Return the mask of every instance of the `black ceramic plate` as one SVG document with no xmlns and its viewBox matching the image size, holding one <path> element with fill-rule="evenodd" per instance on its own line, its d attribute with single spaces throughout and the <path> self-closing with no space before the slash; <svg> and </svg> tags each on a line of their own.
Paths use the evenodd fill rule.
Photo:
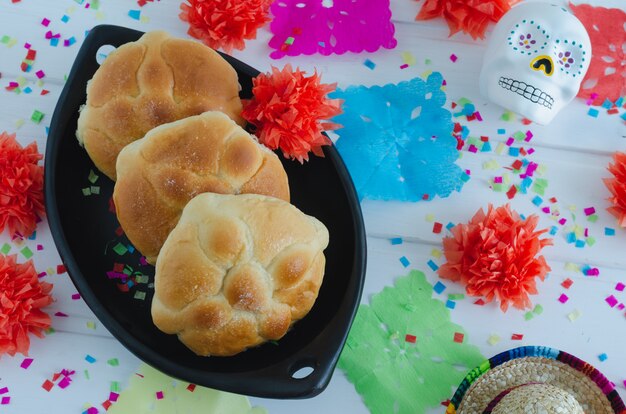
<svg viewBox="0 0 626 414">
<path fill-rule="evenodd" d="M 145 283 L 122 285 L 122 279 L 110 279 L 107 275 L 116 265 L 148 276 L 152 283 L 154 267 L 140 264 L 139 252 L 114 251 L 118 243 L 128 246 L 130 242 L 123 236 L 115 236 L 119 225 L 109 206 L 114 184 L 96 169 L 84 149 L 79 146 L 75 136 L 79 107 L 86 101 L 86 85 L 97 69 L 96 54 L 101 45 L 118 46 L 137 39 L 144 33 L 126 28 L 104 25 L 91 30 L 80 50 L 59 100 L 51 122 L 45 158 L 45 187 L 46 207 L 53 238 L 71 277 L 85 301 L 100 320 L 120 342 L 141 359 L 156 368 L 179 379 L 209 387 L 237 393 L 270 398 L 307 398 L 319 394 L 329 382 L 359 303 L 365 274 L 366 247 L 363 223 L 359 203 L 349 175 L 335 148 L 326 146 L 324 158 L 314 156 L 306 164 L 281 159 L 289 177 L 292 203 L 304 212 L 321 220 L 329 228 L 330 244 L 325 252 L 327 260 L 324 279 L 317 301 L 309 314 L 295 325 L 279 342 L 266 344 L 231 357 L 199 357 L 187 349 L 175 336 L 162 333 L 152 323 L 150 309 L 153 290 Z M 223 56 L 237 70 L 242 88 L 241 97 L 251 97 L 251 79 L 259 72 L 229 56 Z M 83 189 L 92 186 L 88 179 L 90 169 L 98 174 L 99 194 L 83 195 Z M 294 378 L 293 373 L 304 367 L 313 367 L 312 373 L 303 379 Z M 137 292 L 147 292 L 145 299 L 136 298 Z M 130 286 L 129 292 L 122 292 L 119 287 Z"/>
</svg>

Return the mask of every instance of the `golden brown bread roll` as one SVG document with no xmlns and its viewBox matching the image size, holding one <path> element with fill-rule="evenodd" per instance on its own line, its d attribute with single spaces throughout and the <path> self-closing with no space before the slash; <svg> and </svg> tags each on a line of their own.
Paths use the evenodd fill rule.
<svg viewBox="0 0 626 414">
<path fill-rule="evenodd" d="M 128 238 L 150 263 L 154 264 L 161 248 L 170 231 L 174 228 L 187 202 L 200 193 L 211 192 L 232 194 L 255 193 L 266 195 L 289 201 L 288 178 L 280 161 L 277 156 L 221 112 L 213 111 L 160 126 L 152 130 L 143 138 L 128 145 L 120 152 L 117 163 L 118 180 L 115 185 L 113 197 L 118 219 Z"/>
<path fill-rule="evenodd" d="M 198 42 L 170 37 L 166 32 L 157 31 L 145 33 L 138 41 L 125 44 L 110 54 L 88 84 L 86 105 L 81 108 L 76 135 L 80 143 L 84 146 L 97 168 L 112 179 L 116 179 L 116 158 L 123 147 L 133 141 L 142 137 L 150 130 L 159 125 L 211 110 L 222 111 L 241 125 L 245 123 L 241 115 L 242 106 L 239 96 L 239 85 L 236 72 L 217 52 Z"/>
<path fill-rule="evenodd" d="M 252 194 L 240 195 L 225 195 L 206 193 L 197 196 L 187 204 L 177 225 L 167 239 L 157 260 L 155 279 L 155 294 L 152 303 L 152 315 L 155 325 L 165 333 L 176 334 L 183 343 L 198 355 L 230 356 L 267 341 L 280 339 L 292 324 L 306 315 L 314 304 L 323 278 L 325 263 L 323 251 L 328 246 L 329 236 L 326 228 L 318 219 L 306 215 L 290 204 L 275 198 Z"/>
</svg>

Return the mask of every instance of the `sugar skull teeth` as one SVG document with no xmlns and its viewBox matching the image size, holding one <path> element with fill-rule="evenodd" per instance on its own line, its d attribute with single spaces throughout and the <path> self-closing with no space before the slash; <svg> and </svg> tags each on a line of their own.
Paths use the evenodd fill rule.
<svg viewBox="0 0 626 414">
<path fill-rule="evenodd" d="M 554 99 L 548 94 L 533 86 L 520 81 L 500 76 L 498 84 L 505 89 L 509 90 L 516 93 L 532 102 L 543 106 L 551 110 L 554 102 Z"/>
</svg>

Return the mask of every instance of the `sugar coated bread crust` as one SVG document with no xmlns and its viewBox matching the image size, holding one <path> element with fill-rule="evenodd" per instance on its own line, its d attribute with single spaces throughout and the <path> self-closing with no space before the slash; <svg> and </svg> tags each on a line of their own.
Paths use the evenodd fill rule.
<svg viewBox="0 0 626 414">
<path fill-rule="evenodd" d="M 113 197 L 118 219 L 128 238 L 150 263 L 154 264 L 161 248 L 171 230 L 175 227 L 187 202 L 200 193 L 211 192 L 226 194 L 255 193 L 275 197 L 289 202 L 289 188 L 287 175 L 277 156 L 221 112 L 211 111 L 160 126 L 147 133 L 145 137 L 128 145 L 120 152 L 117 162 L 118 179 L 115 185 Z"/>
<path fill-rule="evenodd" d="M 84 146 L 97 168 L 115 181 L 116 175 L 116 159 L 122 148 L 133 141 L 142 137 L 150 130 L 159 125 L 211 110 L 222 111 L 241 125 L 245 123 L 241 115 L 242 106 L 239 96 L 239 85 L 236 71 L 214 50 L 198 42 L 170 37 L 165 31 L 146 32 L 138 41 L 125 44 L 110 54 L 94 75 L 87 88 L 87 101 L 81 110 L 76 134 L 79 141 Z"/>
<path fill-rule="evenodd" d="M 306 315 L 314 304 L 324 275 L 325 259 L 323 251 L 328 245 L 329 235 L 325 226 L 315 218 L 304 214 L 291 204 L 275 198 L 252 194 L 240 195 L 225 195 L 206 193 L 197 196 L 187 204 L 177 225 L 167 239 L 157 260 L 155 279 L 155 294 L 152 303 L 152 317 L 156 326 L 165 333 L 176 334 L 183 343 L 198 355 L 230 356 L 269 340 L 276 340 L 282 337 L 293 323 Z"/>
</svg>

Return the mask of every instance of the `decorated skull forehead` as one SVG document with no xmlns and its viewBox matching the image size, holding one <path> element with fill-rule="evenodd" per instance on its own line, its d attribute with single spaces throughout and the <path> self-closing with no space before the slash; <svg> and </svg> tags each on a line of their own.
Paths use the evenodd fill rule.
<svg viewBox="0 0 626 414">
<path fill-rule="evenodd" d="M 543 3 L 521 3 L 512 8 L 498 23 L 491 37 L 484 59 L 480 77 L 480 85 L 481 93 L 494 102 L 518 113 L 540 124 L 548 124 L 560 110 L 576 96 L 591 59 L 591 45 L 589 37 L 582 23 L 566 9 L 560 6 Z"/>
</svg>

